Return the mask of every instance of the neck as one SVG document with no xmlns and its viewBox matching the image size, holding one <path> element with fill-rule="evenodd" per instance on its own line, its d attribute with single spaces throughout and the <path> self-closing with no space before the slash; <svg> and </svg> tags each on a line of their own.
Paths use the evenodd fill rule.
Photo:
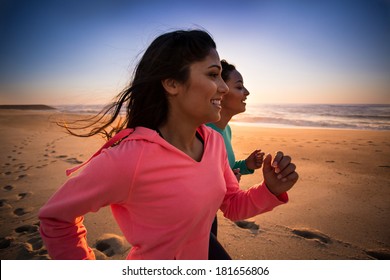
<svg viewBox="0 0 390 280">
<path fill-rule="evenodd" d="M 171 123 L 167 123 L 163 125 L 159 128 L 159 129 L 164 139 L 173 145 L 179 148 L 180 147 L 187 147 L 191 146 L 195 137 L 196 133 L 196 128 L 192 128 L 185 126 L 181 126 L 180 123 L 176 124 Z"/>
<path fill-rule="evenodd" d="M 170 119 L 163 125 L 159 127 L 159 129 L 164 139 L 169 143 L 188 155 L 197 161 L 200 161 L 203 153 L 203 146 L 201 142 L 196 137 L 196 131 L 198 127 L 197 125 L 189 125 L 188 123 L 181 121 L 177 121 L 176 117 L 175 120 Z"/>
<path fill-rule="evenodd" d="M 222 109 L 220 114 L 221 116 L 220 120 L 214 123 L 217 127 L 221 129 L 225 129 L 227 125 L 233 116 Z"/>
</svg>

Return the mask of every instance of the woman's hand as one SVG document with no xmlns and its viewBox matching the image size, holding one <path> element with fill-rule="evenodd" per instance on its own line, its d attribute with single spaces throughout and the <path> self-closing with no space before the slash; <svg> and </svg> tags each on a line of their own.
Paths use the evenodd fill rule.
<svg viewBox="0 0 390 280">
<path fill-rule="evenodd" d="M 262 166 L 265 153 L 261 152 L 261 150 L 256 150 L 251 153 L 251 154 L 245 161 L 247 168 L 253 170 L 261 168 L 261 166 Z"/>
<path fill-rule="evenodd" d="M 240 182 L 241 177 L 240 170 L 238 167 L 237 169 L 233 169 L 233 172 L 236 177 L 238 182 Z"/>
<path fill-rule="evenodd" d="M 291 163 L 291 157 L 288 156 L 279 151 L 276 153 L 275 157 L 272 162 L 272 156 L 269 154 L 265 157 L 264 162 L 263 171 L 264 181 L 269 190 L 276 196 L 278 196 L 287 191 L 290 190 L 297 181 L 299 177 L 295 170 L 296 168 L 295 164 Z"/>
</svg>

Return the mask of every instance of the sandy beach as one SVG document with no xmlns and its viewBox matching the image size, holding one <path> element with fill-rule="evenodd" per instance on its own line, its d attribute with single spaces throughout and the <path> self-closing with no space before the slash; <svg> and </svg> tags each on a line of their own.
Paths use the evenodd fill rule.
<svg viewBox="0 0 390 280">
<path fill-rule="evenodd" d="M 350 259 L 390 259 L 390 131 L 368 131 L 294 128 L 266 128 L 250 126 L 239 126 L 232 123 L 233 143 L 237 159 L 244 159 L 257 147 L 270 154 L 280 150 L 292 157 L 301 179 L 289 193 L 290 202 L 267 213 L 251 218 L 245 228 L 241 228 L 218 213 L 219 221 L 218 238 L 234 259 L 251 260 L 255 259 L 304 260 L 322 259 L 327 260 Z M 38 210 L 66 179 L 65 170 L 88 159 L 105 141 L 101 138 L 79 138 L 68 135 L 53 122 L 62 116 L 59 112 L 34 110 L 0 110 L 0 131 L 2 136 L 0 142 L 0 260 L 29 259 L 50 259 L 38 233 L 39 222 L 37 216 Z M 108 207 L 85 217 L 89 244 L 94 249 L 98 259 L 124 259 L 131 246 L 123 239 Z M 261 169 L 251 175 L 242 176 L 241 185 L 243 189 L 262 181 Z"/>
</svg>

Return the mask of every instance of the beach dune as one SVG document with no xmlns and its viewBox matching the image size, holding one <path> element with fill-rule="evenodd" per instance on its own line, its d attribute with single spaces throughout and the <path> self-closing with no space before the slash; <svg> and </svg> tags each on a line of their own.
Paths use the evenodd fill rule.
<svg viewBox="0 0 390 280">
<path fill-rule="evenodd" d="M 233 143 L 237 159 L 244 159 L 256 148 L 272 154 L 280 150 L 292 157 L 300 177 L 295 187 L 289 192 L 290 200 L 287 204 L 253 218 L 239 226 L 228 220 L 219 212 L 219 227 L 218 238 L 234 259 L 328 259 L 390 259 L 390 131 L 372 131 L 288 128 L 267 128 L 237 125 L 232 123 Z M 0 110 L 0 132 L 2 136 L 0 148 L 0 259 L 50 259 L 38 233 L 39 222 L 37 215 L 38 210 L 66 179 L 65 170 L 88 159 L 104 142 L 103 138 L 96 137 L 84 139 L 68 135 L 53 122 L 65 116 L 56 111 L 18 110 L 13 109 Z M 85 222 L 88 232 L 89 245 L 94 249 L 98 259 L 124 259 L 132 246 L 125 241 L 108 208 L 103 208 L 99 212 L 86 215 Z M 240 185 L 244 189 L 262 181 L 261 169 L 251 175 L 242 176 Z"/>
</svg>

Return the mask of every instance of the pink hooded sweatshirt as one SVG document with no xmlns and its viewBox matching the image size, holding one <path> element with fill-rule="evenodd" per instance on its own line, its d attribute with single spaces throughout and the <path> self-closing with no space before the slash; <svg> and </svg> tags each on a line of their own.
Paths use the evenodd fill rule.
<svg viewBox="0 0 390 280">
<path fill-rule="evenodd" d="M 127 136 L 117 146 L 102 148 L 88 162 L 78 176 L 70 178 L 49 200 L 40 210 L 39 214 L 41 235 L 52 259 L 95 259 L 94 253 L 86 242 L 86 230 L 83 224 L 83 215 L 89 212 L 94 212 L 110 204 L 114 216 L 126 239 L 133 246 L 126 259 L 207 259 L 211 226 L 217 210 L 221 209 L 225 217 L 234 220 L 244 219 L 271 210 L 275 207 L 288 201 L 287 192 L 276 198 L 263 183 L 246 190 L 240 190 L 237 180 L 230 167 L 221 135 L 205 126 L 201 126 L 198 131 L 204 141 L 204 154 L 199 163 L 163 139 L 156 131 L 142 127 L 121 132 Z"/>
</svg>

